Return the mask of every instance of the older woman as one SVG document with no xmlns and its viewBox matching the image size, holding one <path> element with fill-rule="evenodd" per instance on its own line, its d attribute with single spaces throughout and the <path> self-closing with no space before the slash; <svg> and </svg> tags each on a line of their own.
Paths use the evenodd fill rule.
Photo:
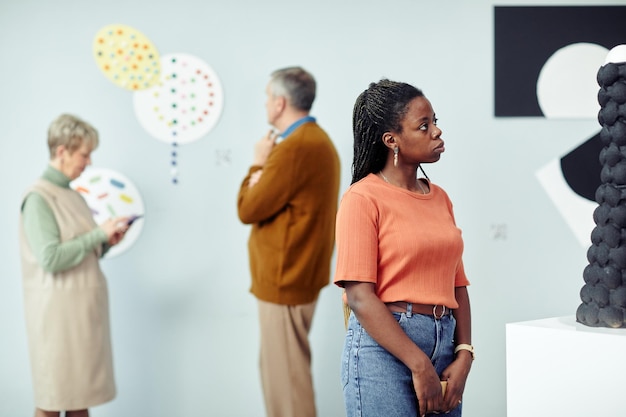
<svg viewBox="0 0 626 417">
<path fill-rule="evenodd" d="M 126 217 L 113 218 L 98 226 L 94 222 L 91 211 L 81 196 L 68 185 L 78 177 L 90 162 L 91 152 L 98 146 L 98 133 L 91 125 L 71 115 L 61 115 L 49 126 L 48 137 L 50 162 L 42 177 L 27 189 L 21 208 L 20 243 L 22 265 L 25 312 L 36 407 L 35 416 L 59 416 L 62 410 L 69 417 L 88 416 L 88 407 L 112 400 L 115 394 L 109 324 L 107 285 L 98 260 L 108 249 L 122 239 L 128 227 Z"/>
<path fill-rule="evenodd" d="M 352 185 L 343 196 L 337 218 L 337 261 L 335 283 L 345 289 L 347 302 L 353 313 L 349 318 L 343 357 L 342 378 L 347 416 L 395 416 L 410 417 L 443 412 L 456 417 L 461 416 L 461 401 L 473 357 L 471 342 L 470 309 L 466 277 L 462 261 L 463 243 L 460 230 L 456 226 L 451 203 L 445 191 L 425 178 L 416 178 L 421 164 L 438 162 L 445 149 L 433 107 L 420 90 L 406 83 L 382 80 L 372 84 L 356 100 L 353 119 L 354 137 L 354 153 Z M 448 387 L 442 396 L 442 386 Z"/>
</svg>

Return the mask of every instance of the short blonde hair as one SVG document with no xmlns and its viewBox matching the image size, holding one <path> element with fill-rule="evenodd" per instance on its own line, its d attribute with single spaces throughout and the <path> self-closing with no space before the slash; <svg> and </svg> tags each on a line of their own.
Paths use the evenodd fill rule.
<svg viewBox="0 0 626 417">
<path fill-rule="evenodd" d="M 56 149 L 60 146 L 64 146 L 71 154 L 79 148 L 85 143 L 89 146 L 92 151 L 99 145 L 99 138 L 97 130 L 88 123 L 75 116 L 68 114 L 62 114 L 50 124 L 48 131 L 48 145 L 51 159 L 55 157 Z"/>
</svg>

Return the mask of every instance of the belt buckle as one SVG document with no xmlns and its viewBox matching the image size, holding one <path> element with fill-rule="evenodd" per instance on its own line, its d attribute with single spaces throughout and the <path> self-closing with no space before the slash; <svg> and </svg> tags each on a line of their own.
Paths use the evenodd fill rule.
<svg viewBox="0 0 626 417">
<path fill-rule="evenodd" d="M 438 317 L 436 310 L 438 306 L 439 305 L 434 305 L 433 308 L 433 315 L 436 320 L 441 319 L 446 313 L 446 307 L 443 305 L 441 306 L 442 310 L 440 315 Z"/>
</svg>

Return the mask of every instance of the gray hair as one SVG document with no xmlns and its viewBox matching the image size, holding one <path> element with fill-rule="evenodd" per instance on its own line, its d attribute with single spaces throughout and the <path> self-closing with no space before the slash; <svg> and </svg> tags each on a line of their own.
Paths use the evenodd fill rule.
<svg viewBox="0 0 626 417">
<path fill-rule="evenodd" d="M 64 146 L 71 154 L 79 148 L 85 143 L 92 151 L 99 145 L 99 138 L 97 130 L 88 123 L 75 116 L 68 114 L 62 114 L 50 124 L 48 131 L 48 145 L 51 159 L 54 158 L 56 150 L 59 146 Z"/>
<path fill-rule="evenodd" d="M 315 99 L 316 91 L 316 82 L 312 75 L 300 67 L 289 67 L 274 71 L 271 75 L 270 86 L 271 93 L 275 96 L 281 96 L 285 97 L 291 106 L 299 110 L 309 112 Z"/>
</svg>

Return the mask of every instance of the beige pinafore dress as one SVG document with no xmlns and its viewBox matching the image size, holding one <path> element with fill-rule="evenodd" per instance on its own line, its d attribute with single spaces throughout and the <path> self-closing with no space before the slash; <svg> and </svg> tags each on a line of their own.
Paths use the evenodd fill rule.
<svg viewBox="0 0 626 417">
<path fill-rule="evenodd" d="M 85 409 L 112 400 L 116 394 L 113 372 L 107 284 L 99 265 L 101 247 L 89 251 L 79 265 L 64 271 L 53 273 L 44 271 L 36 260 L 29 246 L 20 220 L 20 237 L 25 314 L 35 399 L 35 405 L 44 410 L 56 411 Z M 89 208 L 81 196 L 75 190 L 59 187 L 45 180 L 39 180 L 25 193 L 36 192 L 45 199 L 55 216 L 62 242 L 93 230 L 96 226 Z"/>
</svg>

